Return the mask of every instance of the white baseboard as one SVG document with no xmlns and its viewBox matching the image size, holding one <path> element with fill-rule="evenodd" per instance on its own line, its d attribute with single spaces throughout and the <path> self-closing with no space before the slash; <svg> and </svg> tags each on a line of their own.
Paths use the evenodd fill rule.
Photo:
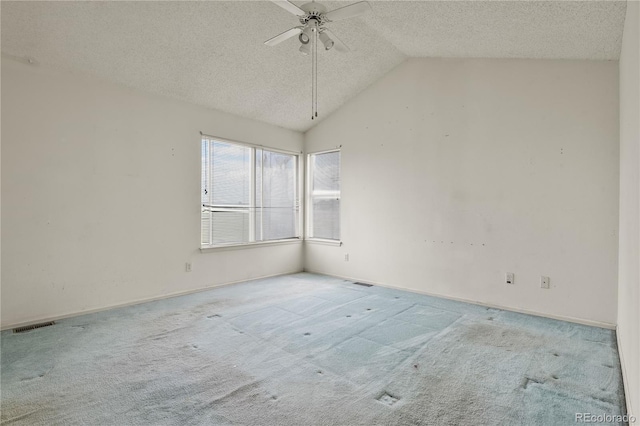
<svg viewBox="0 0 640 426">
<path fill-rule="evenodd" d="M 482 302 L 435 293 L 395 286 L 372 281 L 361 280 L 357 278 L 330 274 L 304 269 L 269 275 L 262 276 L 245 280 L 237 280 L 209 286 L 201 288 L 167 294 L 149 298 L 145 298 L 123 303 L 110 305 L 98 308 L 74 312 L 57 316 L 43 317 L 31 320 L 0 325 L 0 330 L 4 330 L 49 321 L 54 321 L 76 316 L 94 313 L 116 308 L 124 307 L 174 297 L 206 291 L 214 288 L 267 278 L 303 272 L 313 273 L 323 275 L 331 276 L 356 282 L 362 282 L 371 284 L 382 287 L 389 288 L 451 300 L 509 311 L 581 324 L 615 330 L 617 325 L 608 323 L 563 316 L 554 315 Z"/>
<path fill-rule="evenodd" d="M 629 393 L 628 380 L 628 376 L 626 370 L 626 366 L 622 347 L 618 331 L 618 327 L 616 327 L 616 334 L 617 346 L 623 381 L 623 385 L 625 396 L 625 401 L 626 405 L 627 413 L 630 417 L 636 415 L 632 410 L 632 406 Z"/>
<path fill-rule="evenodd" d="M 609 323 L 583 319 L 566 316 L 561 316 L 534 311 L 478 301 L 419 290 L 385 284 L 377 282 L 358 279 L 356 278 L 324 273 L 305 269 L 306 272 L 335 277 L 352 281 L 365 283 L 387 288 L 405 291 L 413 293 L 419 294 L 467 303 L 487 307 L 499 309 L 507 311 L 525 314 L 552 319 L 570 322 L 585 325 L 614 330 L 616 329 L 616 325 Z"/>
<path fill-rule="evenodd" d="M 109 305 L 102 307 L 53 316 L 37 318 L 36 319 L 0 325 L 0 330 L 10 329 L 50 321 L 55 321 L 67 318 L 90 314 L 107 310 L 124 307 L 175 297 L 201 292 L 220 287 L 251 281 L 303 272 L 303 270 L 296 270 L 287 272 L 262 276 L 244 280 L 239 280 L 217 284 L 201 288 L 172 293 L 148 298 L 138 299 L 128 302 Z"/>
</svg>

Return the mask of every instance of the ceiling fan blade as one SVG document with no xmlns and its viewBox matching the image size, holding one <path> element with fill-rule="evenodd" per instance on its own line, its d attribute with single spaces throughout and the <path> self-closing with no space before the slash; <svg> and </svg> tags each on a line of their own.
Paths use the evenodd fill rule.
<svg viewBox="0 0 640 426">
<path fill-rule="evenodd" d="M 300 27 L 294 27 L 264 42 L 264 44 L 270 46 L 274 46 L 292 37 L 301 33 L 303 29 Z"/>
<path fill-rule="evenodd" d="M 370 4 L 366 1 L 362 1 L 337 9 L 328 12 L 323 16 L 330 21 L 336 21 L 358 16 L 367 12 L 371 10 Z"/>
<path fill-rule="evenodd" d="M 340 39 L 336 37 L 334 33 L 327 29 L 324 29 L 323 32 L 327 34 L 334 42 L 334 46 L 337 51 L 342 52 L 349 52 L 350 50 Z"/>
<path fill-rule="evenodd" d="M 306 12 L 301 9 L 297 6 L 290 2 L 285 0 L 271 0 L 273 3 L 277 5 L 291 13 L 297 16 L 302 16 L 306 15 Z"/>
</svg>

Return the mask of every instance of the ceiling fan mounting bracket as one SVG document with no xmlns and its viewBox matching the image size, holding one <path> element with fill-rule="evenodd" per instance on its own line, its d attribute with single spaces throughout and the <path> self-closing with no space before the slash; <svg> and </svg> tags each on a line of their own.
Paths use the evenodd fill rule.
<svg viewBox="0 0 640 426">
<path fill-rule="evenodd" d="M 323 5 L 319 3 L 314 2 L 310 2 L 302 5 L 300 8 L 301 9 L 309 14 L 321 15 L 326 13 L 327 12 L 327 8 Z"/>
</svg>

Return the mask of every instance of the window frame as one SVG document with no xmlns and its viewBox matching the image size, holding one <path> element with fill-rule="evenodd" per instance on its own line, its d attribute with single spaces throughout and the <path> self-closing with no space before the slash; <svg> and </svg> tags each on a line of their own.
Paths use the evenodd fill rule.
<svg viewBox="0 0 640 426">
<path fill-rule="evenodd" d="M 342 156 L 341 147 L 334 148 L 320 151 L 309 152 L 306 154 L 305 173 L 306 178 L 305 193 L 305 234 L 304 239 L 306 242 L 342 246 L 342 180 Z M 311 165 L 311 157 L 314 155 L 333 153 L 334 152 L 338 152 L 340 156 L 340 192 L 339 196 L 340 204 L 339 214 L 340 228 L 340 235 L 338 239 L 331 239 L 312 237 L 313 212 L 312 203 L 312 195 L 313 173 Z"/>
<path fill-rule="evenodd" d="M 200 251 L 202 252 L 229 249 L 238 249 L 250 247 L 296 243 L 300 243 L 303 239 L 303 231 L 304 207 L 302 202 L 303 198 L 303 190 L 304 186 L 302 156 L 303 152 L 293 151 L 257 144 L 248 143 L 227 138 L 223 138 L 207 134 L 200 132 L 200 138 L 199 142 L 200 150 L 200 193 L 199 197 L 200 215 Z M 256 185 L 256 149 L 295 156 L 296 162 L 295 181 L 294 179 L 296 202 L 297 208 L 295 230 L 296 236 L 288 238 L 259 241 L 238 242 L 204 245 L 202 243 L 202 144 L 205 139 L 245 147 L 251 148 L 251 180 L 249 214 L 250 216 L 249 238 L 255 240 L 256 227 L 255 223 Z M 211 164 L 211 159 L 209 158 L 209 164 Z"/>
</svg>

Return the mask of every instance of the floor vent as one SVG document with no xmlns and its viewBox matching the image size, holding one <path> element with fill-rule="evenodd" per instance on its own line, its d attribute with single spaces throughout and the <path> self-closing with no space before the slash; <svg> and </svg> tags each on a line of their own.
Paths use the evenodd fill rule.
<svg viewBox="0 0 640 426">
<path fill-rule="evenodd" d="M 54 320 L 53 321 L 46 322 L 15 328 L 13 330 L 14 333 L 21 333 L 30 331 L 39 328 L 51 326 L 55 324 Z"/>
<path fill-rule="evenodd" d="M 372 284 L 368 284 L 359 282 L 354 282 L 353 284 L 366 287 L 370 287 L 374 286 Z"/>
</svg>

